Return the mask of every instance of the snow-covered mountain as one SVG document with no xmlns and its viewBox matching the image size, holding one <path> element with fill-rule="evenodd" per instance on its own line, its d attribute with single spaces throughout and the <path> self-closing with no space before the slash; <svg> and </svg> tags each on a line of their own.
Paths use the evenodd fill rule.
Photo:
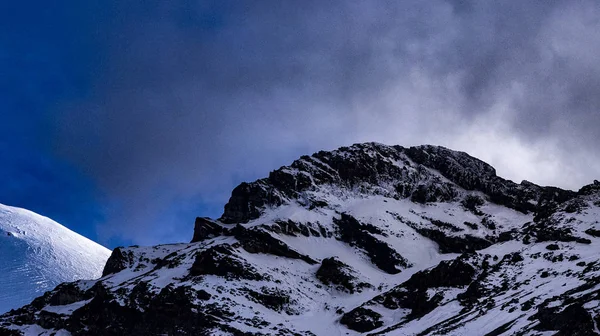
<svg viewBox="0 0 600 336">
<path fill-rule="evenodd" d="M 600 185 L 597 181 L 575 192 L 552 187 L 543 187 L 524 181 L 519 184 L 498 177 L 493 167 L 464 153 L 433 146 L 405 147 L 366 143 L 305 156 L 257 181 L 236 186 L 220 220 L 197 218 L 192 243 L 114 249 L 99 280 L 64 283 L 28 305 L 0 317 L 0 330 L 7 334 L 138 335 L 505 335 L 597 335 L 600 306 Z"/>
<path fill-rule="evenodd" d="M 57 285 L 63 282 L 84 279 L 92 279 L 99 278 L 103 267 L 110 254 L 109 250 L 49 219 L 24 209 L 0 205 L 0 312 L 4 313 L 13 308 L 17 308 L 29 303 L 35 298 L 52 289 Z"/>
</svg>

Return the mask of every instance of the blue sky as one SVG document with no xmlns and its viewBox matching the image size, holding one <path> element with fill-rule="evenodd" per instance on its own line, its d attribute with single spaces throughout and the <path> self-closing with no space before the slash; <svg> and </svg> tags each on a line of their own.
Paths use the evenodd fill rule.
<svg viewBox="0 0 600 336">
<path fill-rule="evenodd" d="M 0 154 L 3 158 L 0 170 L 3 182 L 0 192 L 0 203 L 24 207 L 49 216 L 92 238 L 96 238 L 95 224 L 102 220 L 102 212 L 94 181 L 75 165 L 56 155 L 54 149 L 54 131 L 52 118 L 60 105 L 74 99 L 83 99 L 89 92 L 91 83 L 90 79 L 100 68 L 100 55 L 104 50 L 94 39 L 94 19 L 100 19 L 101 13 L 91 0 L 86 5 L 59 1 L 51 8 L 42 9 L 48 4 L 42 1 L 24 1 L 20 2 L 3 2 L 0 6 L 0 101 L 2 120 L 0 124 Z"/>
<path fill-rule="evenodd" d="M 0 192 L 0 203 L 23 207 L 48 216 L 78 232 L 110 247 L 134 243 L 134 238 L 115 235 L 99 236 L 98 225 L 106 221 L 106 216 L 112 207 L 119 207 L 119 202 L 104 193 L 93 176 L 77 163 L 59 153 L 56 139 L 59 135 L 61 126 L 58 119 L 65 107 L 74 102 L 86 101 L 94 93 L 95 78 L 107 70 L 105 60 L 110 52 L 104 32 L 109 31 L 117 15 L 109 2 L 88 1 L 84 2 L 61 1 L 51 4 L 41 1 L 26 1 L 22 2 L 3 2 L 0 6 L 0 47 L 0 102 L 3 120 L 0 124 L 0 154 L 3 158 L 0 171 L 3 182 Z M 193 224 L 193 212 L 205 212 L 209 215 L 218 216 L 216 208 L 204 207 L 199 201 L 193 211 L 188 208 L 181 210 L 181 206 L 169 205 L 170 211 Z M 87 114 L 83 109 L 79 114 Z"/>
<path fill-rule="evenodd" d="M 600 74 L 597 68 L 600 52 L 596 2 L 551 1 L 538 3 L 462 1 L 305 1 L 297 2 L 183 1 L 173 2 L 136 0 L 124 2 L 110 1 L 18 1 L 0 3 L 0 177 L 0 203 L 27 208 L 50 217 L 107 246 L 163 243 L 190 240 L 195 216 L 218 217 L 234 185 L 260 177 L 306 153 L 366 141 L 406 145 L 429 143 L 466 151 L 491 163 L 503 177 L 575 189 L 599 176 L 600 158 L 595 145 L 600 139 Z"/>
</svg>

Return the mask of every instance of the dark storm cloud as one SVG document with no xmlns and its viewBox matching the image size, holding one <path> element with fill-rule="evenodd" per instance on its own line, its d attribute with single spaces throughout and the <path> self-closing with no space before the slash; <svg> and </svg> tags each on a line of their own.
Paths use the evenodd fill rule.
<svg viewBox="0 0 600 336">
<path fill-rule="evenodd" d="M 596 69 L 600 47 L 598 13 L 596 2 L 444 1 L 331 1 L 189 2 L 134 1 L 112 7 L 112 15 L 100 29 L 108 51 L 89 100 L 65 105 L 61 116 L 58 149 L 88 172 L 114 201 L 103 230 L 105 236 L 120 235 L 145 243 L 189 238 L 191 215 L 205 215 L 199 211 L 221 207 L 234 183 L 260 176 L 302 154 L 367 140 L 407 144 L 433 142 L 468 150 L 470 145 L 457 139 L 479 125 L 487 126 L 487 117 L 493 115 L 497 124 L 505 125 L 503 136 L 519 139 L 519 145 L 535 147 L 548 140 L 559 144 L 556 155 L 566 161 L 583 152 L 596 157 L 593 146 L 599 139 L 600 75 Z M 490 144 L 491 151 L 503 144 Z"/>
</svg>

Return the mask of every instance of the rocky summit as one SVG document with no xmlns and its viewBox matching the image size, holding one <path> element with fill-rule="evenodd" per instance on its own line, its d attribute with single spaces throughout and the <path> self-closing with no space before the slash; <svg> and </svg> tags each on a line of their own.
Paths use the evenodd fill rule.
<svg viewBox="0 0 600 336">
<path fill-rule="evenodd" d="M 541 186 L 525 181 L 518 184 L 497 176 L 493 167 L 465 153 L 434 146 L 405 147 L 368 143 L 305 156 L 257 181 L 235 187 L 220 219 L 196 218 L 194 236 L 190 243 L 114 249 L 99 280 L 64 283 L 25 306 L 0 316 L 0 335 L 326 335 L 600 335 L 600 185 L 597 181 L 576 191 Z"/>
</svg>

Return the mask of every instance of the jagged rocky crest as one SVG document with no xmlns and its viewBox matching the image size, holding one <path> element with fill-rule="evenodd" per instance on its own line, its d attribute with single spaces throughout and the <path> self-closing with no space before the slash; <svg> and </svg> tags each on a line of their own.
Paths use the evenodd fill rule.
<svg viewBox="0 0 600 336">
<path fill-rule="evenodd" d="M 341 188 L 350 190 L 363 188 L 362 192 L 370 192 L 398 199 L 407 198 L 419 203 L 455 200 L 458 195 L 456 187 L 485 193 L 493 203 L 501 204 L 525 213 L 535 211 L 537 202 L 562 202 L 576 196 L 574 192 L 552 187 L 541 187 L 525 181 L 520 184 L 498 177 L 494 168 L 486 163 L 463 152 L 458 152 L 435 146 L 422 146 L 406 148 L 399 146 L 388 146 L 372 143 L 346 147 L 330 152 L 321 151 L 310 156 L 304 156 L 290 165 L 271 172 L 268 177 L 252 183 L 243 183 L 234 189 L 220 221 L 224 223 L 245 223 L 259 217 L 265 209 L 300 200 L 308 202 L 309 206 L 318 207 L 327 204 L 321 199 L 304 199 L 304 192 L 317 189 L 325 185 L 335 185 Z M 439 179 L 439 173 L 448 180 Z"/>
<path fill-rule="evenodd" d="M 498 177 L 493 167 L 464 153 L 434 146 L 405 147 L 368 143 L 305 156 L 257 181 L 236 186 L 220 219 L 197 218 L 191 243 L 114 249 L 101 279 L 63 284 L 26 306 L 0 316 L 0 335 L 69 333 L 75 335 L 372 335 L 594 335 L 598 333 L 600 292 L 600 185 L 597 181 L 575 192 L 553 187 L 544 187 L 525 181 L 519 184 Z"/>
</svg>

